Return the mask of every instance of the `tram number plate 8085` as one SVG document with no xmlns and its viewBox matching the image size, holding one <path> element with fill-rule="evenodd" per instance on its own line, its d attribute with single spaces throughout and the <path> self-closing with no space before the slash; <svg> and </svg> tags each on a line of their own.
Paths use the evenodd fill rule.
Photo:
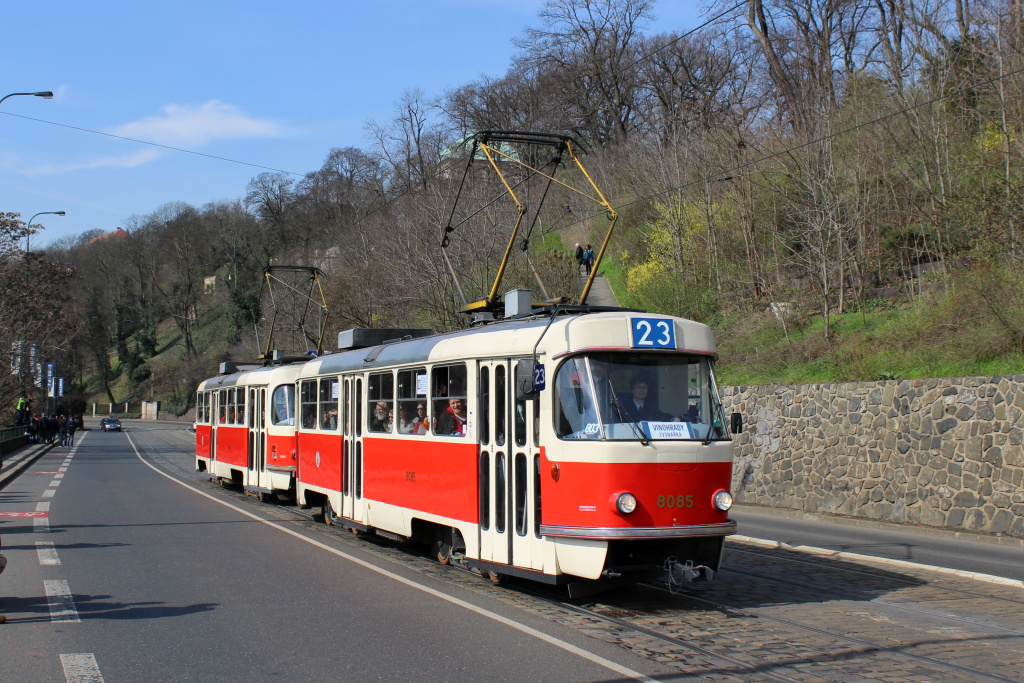
<svg viewBox="0 0 1024 683">
<path fill-rule="evenodd" d="M 692 508 L 694 504 L 694 495 L 659 495 L 657 501 L 657 508 Z"/>
</svg>

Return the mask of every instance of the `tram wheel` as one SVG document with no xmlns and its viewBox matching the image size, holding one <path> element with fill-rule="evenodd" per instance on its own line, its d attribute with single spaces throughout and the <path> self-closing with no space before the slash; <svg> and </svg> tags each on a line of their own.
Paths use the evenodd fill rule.
<svg viewBox="0 0 1024 683">
<path fill-rule="evenodd" d="M 500 585 L 505 583 L 507 579 L 506 575 L 502 574 L 492 571 L 487 571 L 487 578 L 495 585 Z"/>
<path fill-rule="evenodd" d="M 438 562 L 442 565 L 447 565 L 451 563 L 452 534 L 450 529 L 444 528 L 437 528 L 435 532 L 433 544 L 433 551 Z"/>
<path fill-rule="evenodd" d="M 324 502 L 322 507 L 323 511 L 323 516 L 325 524 L 331 526 L 335 524 L 337 516 L 330 502 L 329 498 L 325 497 Z"/>
<path fill-rule="evenodd" d="M 259 502 L 263 503 L 267 503 L 271 501 L 273 494 L 269 493 L 270 492 L 257 491 L 256 496 Z"/>
</svg>

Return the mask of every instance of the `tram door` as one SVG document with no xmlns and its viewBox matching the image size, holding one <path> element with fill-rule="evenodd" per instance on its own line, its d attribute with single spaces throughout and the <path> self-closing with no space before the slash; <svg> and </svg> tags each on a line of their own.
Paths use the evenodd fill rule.
<svg viewBox="0 0 1024 683">
<path fill-rule="evenodd" d="M 509 443 L 510 439 L 509 420 L 509 386 L 508 377 L 509 365 L 507 361 L 486 361 L 480 363 L 478 371 L 478 429 L 480 444 L 478 462 L 480 560 L 506 564 L 512 563 L 512 552 L 509 524 Z"/>
<path fill-rule="evenodd" d="M 211 459 L 208 466 L 208 471 L 212 472 L 216 454 L 215 446 L 217 425 L 218 423 L 217 418 L 218 412 L 217 408 L 219 392 L 214 391 L 207 394 L 207 399 L 210 429 L 210 433 L 207 456 Z"/>
<path fill-rule="evenodd" d="M 509 531 L 512 549 L 512 562 L 515 566 L 534 569 L 543 569 L 543 557 L 539 536 L 539 467 L 538 426 L 536 422 L 539 418 L 535 399 L 527 401 L 517 401 L 515 388 L 518 382 L 525 380 L 532 384 L 534 377 L 523 378 L 519 376 L 517 362 L 512 360 L 509 370 L 514 381 L 508 382 L 510 414 L 508 422 L 510 434 L 509 458 L 508 467 Z"/>
<path fill-rule="evenodd" d="M 209 461 L 208 472 L 212 477 L 216 476 L 217 466 L 217 450 L 216 445 L 220 419 L 222 400 L 222 389 L 211 393 L 211 428 Z"/>
<path fill-rule="evenodd" d="M 248 438 L 248 450 L 246 486 L 261 488 L 268 488 L 268 483 L 266 475 L 266 430 L 265 423 L 266 387 L 254 387 L 249 389 Z"/>
<path fill-rule="evenodd" d="M 362 495 L 363 445 L 363 382 L 361 378 L 344 378 L 342 393 L 342 413 L 344 428 L 342 455 L 342 516 L 359 523 L 366 523 L 365 502 Z"/>
</svg>

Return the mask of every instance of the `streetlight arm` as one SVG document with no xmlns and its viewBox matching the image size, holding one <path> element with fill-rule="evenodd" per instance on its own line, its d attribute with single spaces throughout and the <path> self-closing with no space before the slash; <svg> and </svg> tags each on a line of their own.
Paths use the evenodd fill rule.
<svg viewBox="0 0 1024 683">
<path fill-rule="evenodd" d="M 30 228 L 33 220 L 40 215 L 53 215 L 66 216 L 66 211 L 49 211 L 47 212 L 39 212 L 31 217 L 26 225 L 26 259 L 27 259 L 29 251 Z"/>
<path fill-rule="evenodd" d="M 53 92 L 49 91 L 38 91 L 40 92 L 18 93 L 13 93 L 6 95 L 2 98 L 0 98 L 0 104 L 9 97 L 18 96 L 34 96 L 41 97 L 45 99 L 53 99 Z"/>
</svg>

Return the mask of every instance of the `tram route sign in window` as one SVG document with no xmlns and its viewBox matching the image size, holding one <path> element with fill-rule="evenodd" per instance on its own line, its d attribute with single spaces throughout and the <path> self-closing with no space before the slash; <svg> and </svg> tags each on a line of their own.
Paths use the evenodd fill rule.
<svg viewBox="0 0 1024 683">
<path fill-rule="evenodd" d="M 632 348 L 661 349 L 676 349 L 675 327 L 672 319 L 656 318 L 631 318 Z"/>
</svg>

